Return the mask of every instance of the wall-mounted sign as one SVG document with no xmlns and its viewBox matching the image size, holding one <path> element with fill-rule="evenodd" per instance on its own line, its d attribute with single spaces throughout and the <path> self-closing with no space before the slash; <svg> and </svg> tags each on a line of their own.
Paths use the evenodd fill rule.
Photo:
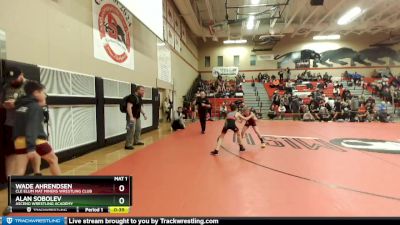
<svg viewBox="0 0 400 225">
<path fill-rule="evenodd" d="M 239 72 L 239 68 L 237 67 L 213 67 L 212 73 L 214 77 L 217 77 L 218 75 L 225 76 L 236 76 Z"/>
<path fill-rule="evenodd" d="M 117 1 L 107 0 L 92 0 L 93 18 L 93 33 L 94 57 L 107 62 L 125 67 L 132 70 L 134 69 L 134 54 L 133 47 L 132 26 L 133 21 L 132 16 L 126 8 L 122 4 Z"/>
</svg>

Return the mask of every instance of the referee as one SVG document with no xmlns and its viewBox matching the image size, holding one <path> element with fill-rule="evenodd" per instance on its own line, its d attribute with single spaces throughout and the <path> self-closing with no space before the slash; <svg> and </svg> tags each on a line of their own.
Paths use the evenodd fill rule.
<svg viewBox="0 0 400 225">
<path fill-rule="evenodd" d="M 211 108 L 211 105 L 204 91 L 201 91 L 200 93 L 200 97 L 198 98 L 197 99 L 195 103 L 197 106 L 198 113 L 201 125 L 201 133 L 204 134 L 205 134 L 207 115 L 208 110 Z"/>
</svg>

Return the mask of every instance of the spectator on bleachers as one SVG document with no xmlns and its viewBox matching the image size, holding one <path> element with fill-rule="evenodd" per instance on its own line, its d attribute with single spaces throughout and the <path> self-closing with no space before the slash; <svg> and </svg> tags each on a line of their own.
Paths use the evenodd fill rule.
<svg viewBox="0 0 400 225">
<path fill-rule="evenodd" d="M 322 80 L 322 77 L 320 73 L 318 73 L 317 76 L 317 80 Z"/>
<path fill-rule="evenodd" d="M 279 87 L 281 83 L 278 79 L 273 79 L 270 85 L 271 88 L 279 88 Z"/>
<path fill-rule="evenodd" d="M 228 111 L 226 102 L 223 102 L 220 107 L 220 112 L 219 117 L 221 120 L 221 116 L 224 120 L 226 118 L 227 112 Z"/>
<path fill-rule="evenodd" d="M 279 106 L 275 105 L 271 105 L 267 114 L 269 119 L 273 120 L 277 115 L 277 107 Z"/>
<path fill-rule="evenodd" d="M 344 87 L 342 94 L 342 100 L 343 98 L 345 102 L 346 101 L 350 99 L 351 99 L 351 94 L 350 90 L 349 90 L 345 88 Z"/>
<path fill-rule="evenodd" d="M 331 81 L 332 76 L 329 76 L 327 72 L 325 72 L 323 76 L 323 80 L 326 82 L 331 82 L 332 80 Z"/>
<path fill-rule="evenodd" d="M 361 105 L 358 109 L 358 115 L 357 113 L 358 121 L 361 122 L 365 122 L 367 119 L 367 110 L 364 104 L 365 103 L 361 103 Z"/>
<path fill-rule="evenodd" d="M 359 98 L 360 105 L 362 103 L 366 104 L 364 103 L 366 102 L 365 95 L 364 94 L 361 94 Z"/>
<path fill-rule="evenodd" d="M 345 79 L 349 78 L 349 75 L 347 69 L 343 74 L 343 78 L 345 78 Z"/>
<path fill-rule="evenodd" d="M 280 104 L 280 106 L 278 108 L 278 115 L 281 120 L 283 119 L 286 111 L 286 107 L 282 104 Z"/>
<path fill-rule="evenodd" d="M 342 104 L 340 98 L 337 98 L 334 103 L 334 113 L 335 111 L 333 118 L 334 122 L 337 119 L 341 118 L 342 114 Z"/>
<path fill-rule="evenodd" d="M 376 113 L 375 106 L 375 102 L 372 103 L 367 101 L 366 106 L 367 110 L 368 114 L 367 112 L 367 117 L 369 122 L 373 121 L 375 118 Z"/>
<path fill-rule="evenodd" d="M 303 116 L 303 121 L 307 122 L 309 121 L 313 121 L 315 120 L 313 116 L 310 112 L 309 110 L 306 110 Z"/>
<path fill-rule="evenodd" d="M 279 69 L 278 74 L 280 83 L 281 82 L 283 82 L 284 77 L 284 73 L 282 69 Z"/>
<path fill-rule="evenodd" d="M 389 122 L 389 116 L 387 110 L 387 106 L 385 102 L 386 101 L 383 101 L 379 104 L 378 109 L 377 116 L 379 121 L 382 122 Z"/>
<path fill-rule="evenodd" d="M 278 91 L 276 90 L 273 95 L 272 98 L 272 105 L 277 105 L 279 106 L 280 104 L 281 98 Z"/>
<path fill-rule="evenodd" d="M 311 97 L 310 106 L 309 104 L 309 109 L 315 119 L 320 120 L 320 118 L 318 114 L 319 114 L 319 102 L 318 102 L 314 99 Z"/>
<path fill-rule="evenodd" d="M 294 96 L 292 101 L 290 103 L 290 107 L 289 107 L 291 111 L 293 114 L 293 120 L 300 120 L 301 116 L 300 115 L 300 102 L 298 97 L 296 96 Z"/>
<path fill-rule="evenodd" d="M 289 100 L 289 95 L 285 93 L 281 99 L 280 105 L 286 106 L 284 107 L 286 108 L 285 112 L 291 112 L 287 109 L 289 108 L 289 102 L 290 98 Z"/>
<path fill-rule="evenodd" d="M 285 71 L 286 75 L 286 81 L 289 81 L 291 77 L 291 71 L 289 67 L 287 67 Z"/>
<path fill-rule="evenodd" d="M 330 113 L 329 111 L 325 106 L 321 106 L 319 111 L 319 115 L 320 119 L 321 120 L 326 122 L 329 121 L 331 116 L 330 117 Z"/>
<path fill-rule="evenodd" d="M 350 107 L 351 112 L 350 115 L 350 120 L 351 122 L 355 122 L 356 120 L 357 113 L 359 108 L 359 103 L 358 96 L 354 96 L 351 100 Z"/>
</svg>

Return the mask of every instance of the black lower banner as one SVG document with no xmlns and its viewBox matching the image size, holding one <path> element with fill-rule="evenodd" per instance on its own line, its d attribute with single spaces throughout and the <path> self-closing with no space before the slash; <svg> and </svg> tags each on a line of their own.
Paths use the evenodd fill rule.
<svg viewBox="0 0 400 225">
<path fill-rule="evenodd" d="M 25 224 L 23 225 L 34 224 L 46 225 L 49 224 L 57 225 L 95 224 L 116 224 L 120 225 L 124 224 L 143 225 L 164 225 L 181 224 L 206 225 L 210 224 L 212 225 L 216 224 L 221 225 L 228 224 L 270 224 L 282 224 L 303 222 L 307 224 L 341 224 L 345 223 L 365 225 L 366 222 L 370 223 L 370 222 L 378 224 L 400 224 L 400 218 L 320 218 L 254 218 L 250 217 L 244 218 L 203 218 L 199 217 L 195 218 L 167 217 L 148 217 L 144 218 L 124 217 L 34 217 L 24 216 L 20 217 L 16 216 L 3 216 L 0 224 L 16 225 Z"/>
<path fill-rule="evenodd" d="M 339 221 L 341 224 L 346 223 L 352 223 L 365 225 L 365 222 L 374 222 L 382 224 L 382 222 L 396 225 L 400 224 L 400 218 L 297 218 L 288 218 L 266 217 L 260 218 L 250 217 L 238 218 L 234 217 L 224 218 L 212 218 L 194 217 L 190 218 L 184 217 L 162 217 L 142 218 L 124 217 L 102 218 L 83 218 L 75 217 L 77 218 L 68 217 L 65 224 L 119 224 L 150 225 L 172 225 L 176 224 L 199 225 L 229 225 L 257 224 L 264 225 L 268 223 L 269 225 L 274 224 L 282 224 L 304 222 L 308 224 L 333 224 L 337 225 Z"/>
</svg>

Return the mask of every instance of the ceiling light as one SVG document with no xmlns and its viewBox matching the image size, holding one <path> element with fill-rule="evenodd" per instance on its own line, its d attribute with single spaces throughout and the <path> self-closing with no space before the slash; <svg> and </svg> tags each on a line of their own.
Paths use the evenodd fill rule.
<svg viewBox="0 0 400 225">
<path fill-rule="evenodd" d="M 241 40 L 236 40 L 236 44 L 242 44 L 247 43 L 247 40 L 243 39 Z"/>
<path fill-rule="evenodd" d="M 222 42 L 225 44 L 242 44 L 247 43 L 247 40 L 243 39 L 239 40 L 226 40 Z"/>
<path fill-rule="evenodd" d="M 360 7 L 355 7 L 345 13 L 342 17 L 341 16 L 337 22 L 338 25 L 344 25 L 348 24 L 354 20 L 362 14 L 362 11 Z"/>
<path fill-rule="evenodd" d="M 313 40 L 338 40 L 342 37 L 341 36 L 337 34 L 332 34 L 334 35 L 318 35 L 313 37 Z"/>
<path fill-rule="evenodd" d="M 252 16 L 249 16 L 247 23 L 247 26 L 246 26 L 248 30 L 252 30 L 254 27 L 254 22 L 255 18 L 254 15 L 250 15 Z"/>
<path fill-rule="evenodd" d="M 259 1 L 261 0 L 251 0 L 251 4 L 256 5 L 254 4 L 259 4 Z"/>
</svg>

